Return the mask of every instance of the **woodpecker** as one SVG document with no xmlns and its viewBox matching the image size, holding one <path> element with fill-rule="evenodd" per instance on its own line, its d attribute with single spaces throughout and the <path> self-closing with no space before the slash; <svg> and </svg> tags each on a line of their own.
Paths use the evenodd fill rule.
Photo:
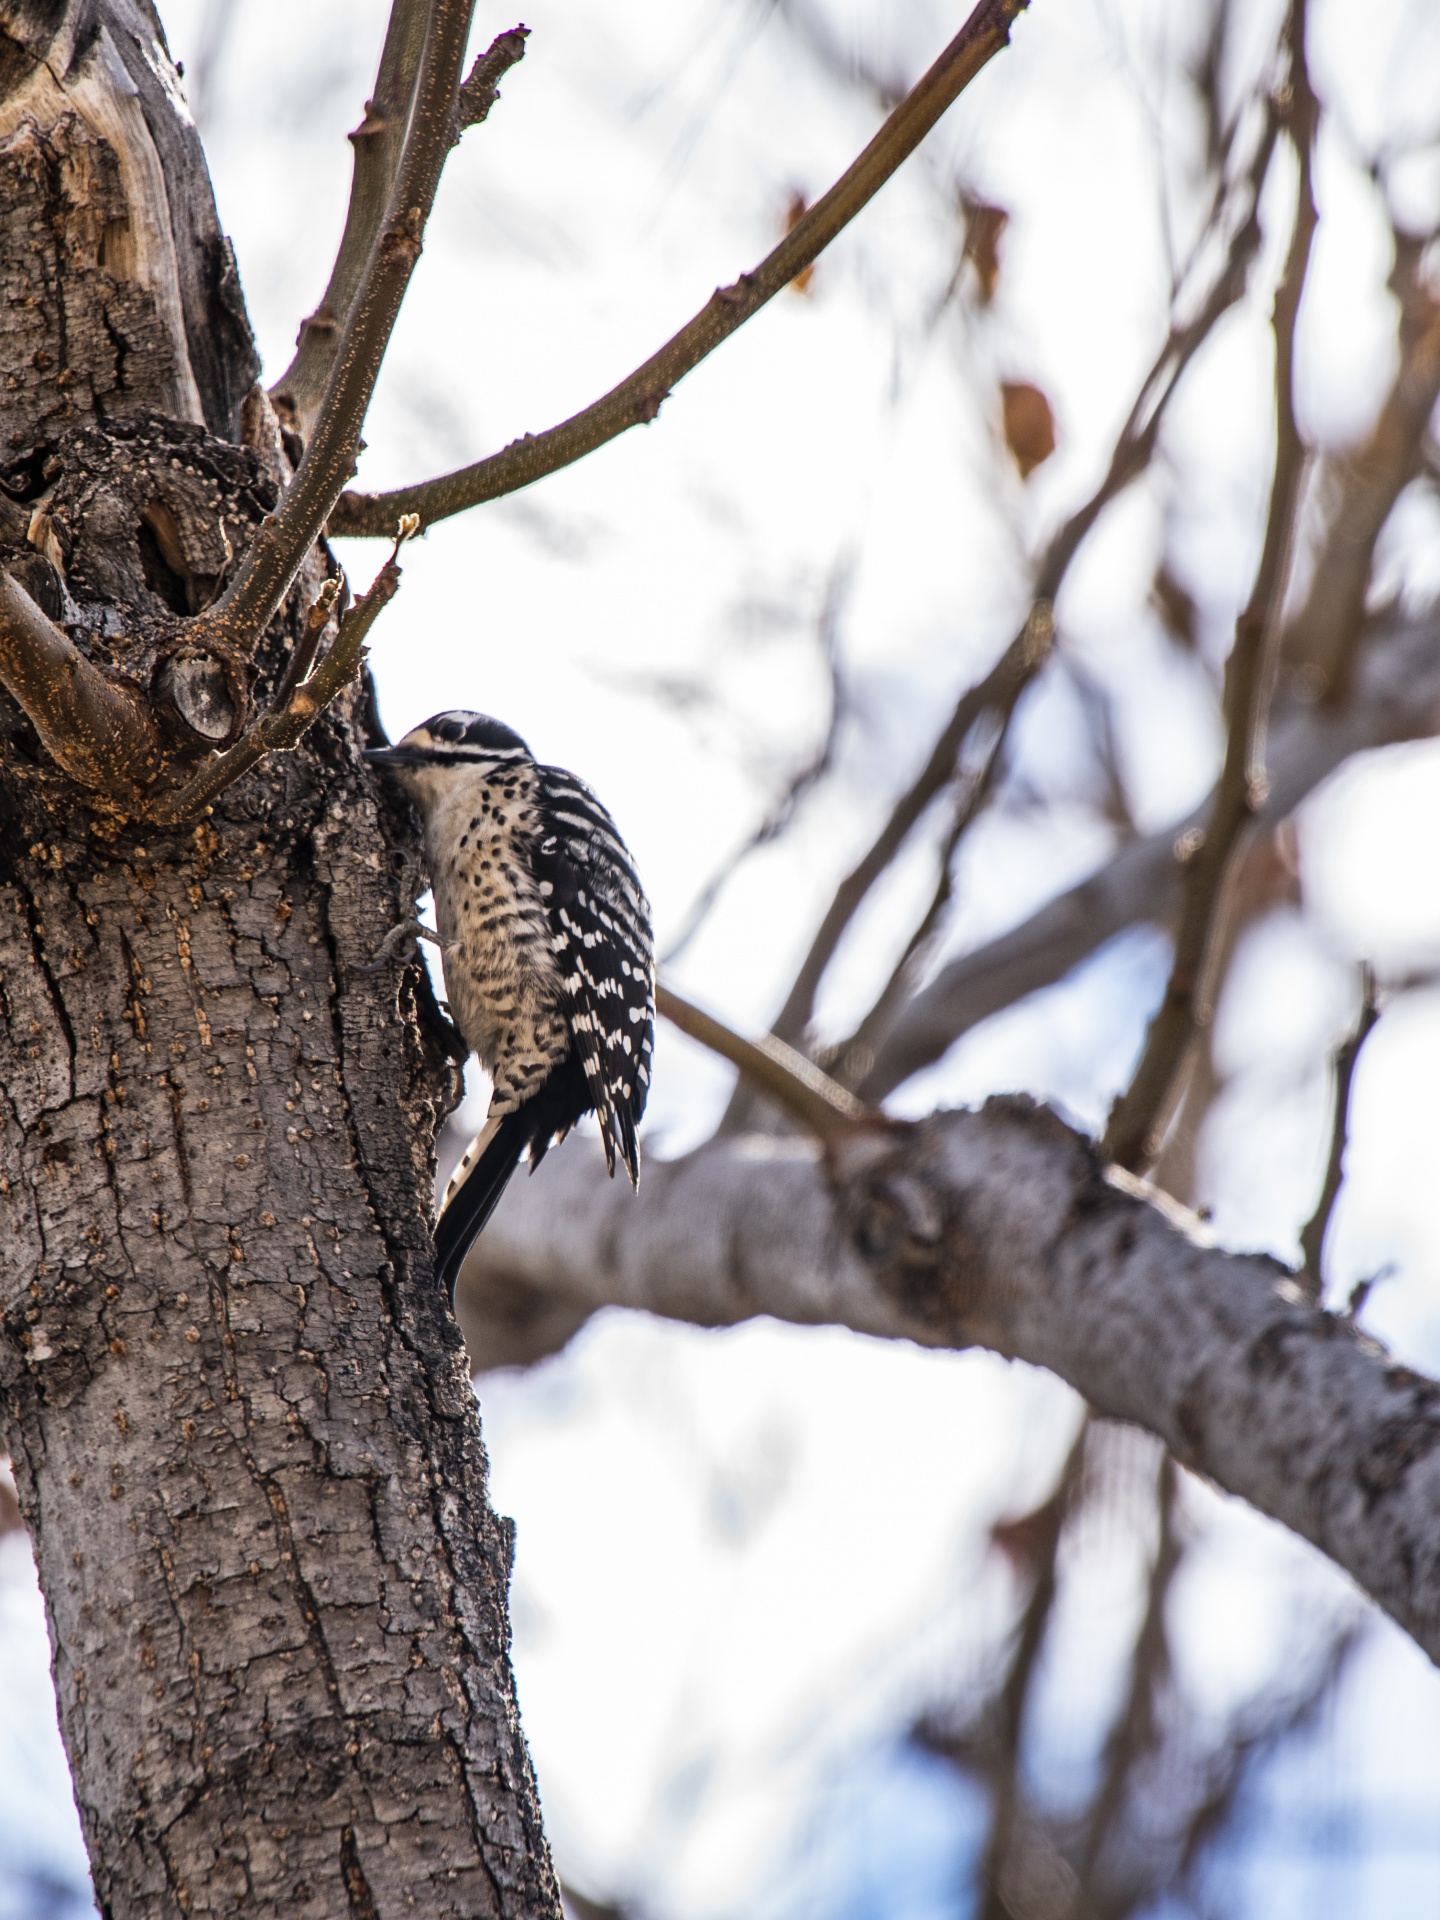
<svg viewBox="0 0 1440 1920">
<path fill-rule="evenodd" d="M 436 1268 L 452 1299 L 460 1267 L 524 1153 L 533 1168 L 586 1112 L 596 1112 L 610 1176 L 619 1160 L 635 1187 L 639 1176 L 638 1128 L 649 1089 L 654 1023 L 654 968 L 650 906 L 612 817 L 587 785 L 571 773 L 537 762 L 520 736 L 499 720 L 466 710 L 436 715 L 392 746 L 368 751 L 365 758 L 394 776 L 420 809 L 451 1013 L 465 1042 L 486 1069 L 494 1085 L 487 1118 L 447 1188 L 435 1230 Z"/>
</svg>

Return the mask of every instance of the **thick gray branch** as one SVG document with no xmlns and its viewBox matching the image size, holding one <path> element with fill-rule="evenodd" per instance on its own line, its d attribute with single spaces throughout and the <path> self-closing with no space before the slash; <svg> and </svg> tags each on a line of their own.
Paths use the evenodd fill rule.
<svg viewBox="0 0 1440 1920">
<path fill-rule="evenodd" d="M 1269 1258 L 1234 1255 L 1205 1244 L 1179 1216 L 1105 1177 L 1088 1142 L 1027 1100 L 993 1100 L 981 1113 L 948 1113 L 840 1154 L 833 1183 L 808 1143 L 747 1137 L 717 1141 L 682 1161 L 649 1166 L 639 1200 L 606 1179 L 599 1155 L 582 1139 L 549 1158 L 535 1179 L 514 1182 L 462 1276 L 462 1303 L 493 1319 L 506 1296 L 549 1303 L 557 1322 L 615 1303 L 701 1324 L 730 1324 L 762 1313 L 801 1324 L 829 1323 L 938 1348 L 978 1345 L 1048 1368 L 1072 1384 L 1098 1412 L 1148 1428 L 1183 1462 L 1307 1538 L 1353 1576 L 1435 1659 L 1440 1649 L 1440 1386 L 1395 1365 L 1343 1320 L 1308 1306 L 1288 1271 Z"/>
</svg>

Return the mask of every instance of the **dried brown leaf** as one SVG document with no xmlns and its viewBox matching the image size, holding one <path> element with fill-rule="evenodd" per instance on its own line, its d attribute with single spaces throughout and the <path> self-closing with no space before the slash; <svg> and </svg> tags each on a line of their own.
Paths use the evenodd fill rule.
<svg viewBox="0 0 1440 1920">
<path fill-rule="evenodd" d="M 1048 399 L 1038 387 L 1026 382 L 1005 382 L 1001 386 L 1003 427 L 1006 443 L 1019 469 L 1022 478 L 1026 478 L 1054 452 L 1056 444 L 1054 417 Z"/>
</svg>

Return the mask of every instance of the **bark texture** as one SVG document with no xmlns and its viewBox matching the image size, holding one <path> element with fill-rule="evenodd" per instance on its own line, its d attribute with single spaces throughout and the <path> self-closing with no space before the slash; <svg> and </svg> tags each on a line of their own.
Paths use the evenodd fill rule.
<svg viewBox="0 0 1440 1920">
<path fill-rule="evenodd" d="M 511 1328 L 517 1339 L 566 1307 L 577 1321 L 606 1304 L 635 1307 L 704 1325 L 727 1325 L 762 1313 L 803 1324 L 831 1323 L 937 1348 L 977 1345 L 1048 1368 L 1071 1383 L 1099 1413 L 1148 1428 L 1185 1463 L 1309 1539 L 1355 1578 L 1436 1659 L 1440 1652 L 1440 1385 L 1396 1365 L 1341 1317 L 1312 1308 L 1286 1268 L 1268 1258 L 1231 1255 L 1206 1243 L 1193 1220 L 1148 1198 L 1128 1175 L 1106 1175 L 1090 1143 L 1028 1100 L 1009 1099 L 895 1129 L 888 1142 L 857 1142 L 826 1165 L 806 1141 L 757 1135 L 719 1140 L 678 1162 L 650 1165 L 638 1205 L 612 1193 L 587 1152 L 562 1147 L 535 1181 L 513 1182 L 462 1276 L 462 1310 L 477 1306 L 476 1339 Z"/>
<path fill-rule="evenodd" d="M 486 1504 L 486 1465 L 462 1340 L 431 1280 L 427 1212 L 434 1122 L 456 1093 L 445 1028 L 419 965 L 360 971 L 412 896 L 411 822 L 374 791 L 358 754 L 378 738 L 366 692 L 354 688 L 294 753 L 273 757 L 191 831 L 135 830 L 63 778 L 19 708 L 0 702 L 0 1395 L 49 1615 L 60 1716 L 104 1915 L 554 1916 L 559 1906 L 512 1688 L 506 1602 L 511 1535 Z M 188 659 L 184 621 L 212 598 L 288 479 L 199 152 L 153 14 L 127 0 L 65 7 L 0 3 L 0 558 L 89 662 L 153 700 L 180 758 L 231 739 L 247 701 L 273 688 L 330 558 L 318 551 L 251 663 Z"/>
</svg>

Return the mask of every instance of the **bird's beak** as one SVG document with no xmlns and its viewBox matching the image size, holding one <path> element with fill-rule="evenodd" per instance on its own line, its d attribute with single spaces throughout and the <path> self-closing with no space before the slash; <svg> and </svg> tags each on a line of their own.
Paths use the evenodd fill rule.
<svg viewBox="0 0 1440 1920">
<path fill-rule="evenodd" d="M 420 755 L 412 748 L 393 746 L 363 750 L 363 757 L 368 763 L 387 770 L 401 770 L 419 763 Z"/>
</svg>

